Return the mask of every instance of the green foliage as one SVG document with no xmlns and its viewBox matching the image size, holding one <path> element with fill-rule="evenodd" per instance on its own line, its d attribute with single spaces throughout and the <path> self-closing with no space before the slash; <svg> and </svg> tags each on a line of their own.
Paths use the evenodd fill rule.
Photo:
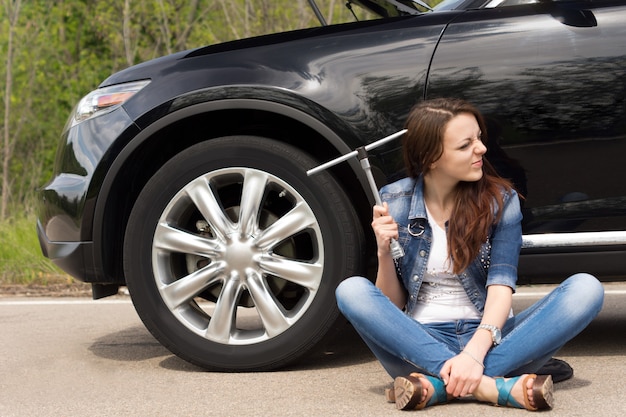
<svg viewBox="0 0 626 417">
<path fill-rule="evenodd" d="M 20 284 L 33 283 L 44 284 L 53 279 L 57 281 L 60 279 L 70 283 L 70 278 L 66 276 L 50 261 L 42 256 L 35 230 L 35 217 L 15 216 L 10 220 L 0 221 L 0 284 Z"/>
</svg>

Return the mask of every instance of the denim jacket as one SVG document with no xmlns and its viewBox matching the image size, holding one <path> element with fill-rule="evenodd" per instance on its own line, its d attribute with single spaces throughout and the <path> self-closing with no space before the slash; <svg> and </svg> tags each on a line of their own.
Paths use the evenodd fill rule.
<svg viewBox="0 0 626 417">
<path fill-rule="evenodd" d="M 420 175 L 418 179 L 406 178 L 384 186 L 380 191 L 381 199 L 388 203 L 390 214 L 398 224 L 399 234 L 399 241 L 406 254 L 397 263 L 399 276 L 408 293 L 406 310 L 409 315 L 415 306 L 426 269 L 432 241 L 432 232 L 427 217 L 423 195 L 423 179 Z M 462 284 L 470 300 L 481 313 L 483 314 L 487 292 L 486 287 L 493 284 L 507 285 L 515 291 L 519 252 L 522 244 L 521 225 L 522 216 L 518 197 L 515 191 L 504 193 L 504 204 L 502 214 L 499 222 L 491 228 L 487 241 L 482 246 L 477 257 L 459 276 Z"/>
</svg>

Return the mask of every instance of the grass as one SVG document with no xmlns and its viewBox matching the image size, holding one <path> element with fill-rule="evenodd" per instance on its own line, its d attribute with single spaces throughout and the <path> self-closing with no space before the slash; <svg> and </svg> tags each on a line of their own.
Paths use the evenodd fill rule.
<svg viewBox="0 0 626 417">
<path fill-rule="evenodd" d="M 36 221 L 33 217 L 29 217 L 24 215 L 0 221 L 0 284 L 15 284 L 26 285 L 30 284 L 45 285 L 52 283 L 70 283 L 74 280 L 58 268 L 42 254 L 36 233 Z"/>
</svg>

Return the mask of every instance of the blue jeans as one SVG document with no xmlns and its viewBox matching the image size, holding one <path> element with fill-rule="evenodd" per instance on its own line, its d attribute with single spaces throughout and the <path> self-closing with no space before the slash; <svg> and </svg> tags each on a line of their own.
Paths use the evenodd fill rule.
<svg viewBox="0 0 626 417">
<path fill-rule="evenodd" d="M 336 291 L 339 309 L 350 322 L 392 378 L 416 372 L 420 372 L 439 377 L 439 372 L 446 361 L 460 353 L 471 338 L 480 322 L 479 320 L 463 320 L 452 322 L 421 324 L 396 307 L 373 283 L 362 277 L 351 277 L 341 282 Z M 581 273 L 572 276 L 535 304 L 508 320 L 503 327 L 501 344 L 491 349 L 484 360 L 485 369 L 484 374 L 488 376 L 513 376 L 535 372 L 564 345 L 578 334 L 595 318 L 602 308 L 604 293 L 601 283 L 593 276 Z"/>
</svg>

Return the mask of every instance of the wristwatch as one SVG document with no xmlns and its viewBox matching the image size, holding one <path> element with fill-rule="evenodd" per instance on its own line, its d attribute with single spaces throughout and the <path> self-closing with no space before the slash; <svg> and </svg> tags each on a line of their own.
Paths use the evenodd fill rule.
<svg viewBox="0 0 626 417">
<path fill-rule="evenodd" d="M 493 346 L 499 345 L 501 342 L 501 332 L 499 328 L 493 325 L 486 324 L 482 324 L 478 326 L 478 329 L 482 329 L 490 331 L 491 333 L 492 338 Z"/>
</svg>

